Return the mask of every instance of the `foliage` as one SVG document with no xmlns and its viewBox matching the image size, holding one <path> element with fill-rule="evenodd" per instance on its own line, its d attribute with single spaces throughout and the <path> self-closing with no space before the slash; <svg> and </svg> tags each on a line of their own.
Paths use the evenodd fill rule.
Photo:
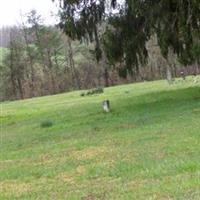
<svg viewBox="0 0 200 200">
<path fill-rule="evenodd" d="M 99 0 L 98 3 L 94 1 L 95 2 L 88 0 L 83 0 L 79 1 L 60 1 L 60 5 L 63 12 L 60 12 L 60 18 L 61 20 L 59 25 L 61 29 L 63 29 L 65 33 L 71 37 L 73 39 L 83 40 L 83 38 L 87 41 L 91 42 L 95 41 L 96 46 L 95 47 L 96 59 L 99 61 L 101 57 L 101 51 L 99 42 L 98 29 L 98 23 L 101 22 L 104 17 L 105 7 L 105 0 Z"/>
<path fill-rule="evenodd" d="M 132 73 L 133 69 L 138 71 L 138 65 L 146 62 L 147 54 L 146 44 L 151 35 L 156 35 L 163 57 L 168 60 L 168 52 L 173 50 L 183 65 L 190 64 L 196 60 L 196 58 L 192 50 L 196 40 L 199 40 L 200 34 L 200 3 L 196 0 L 185 1 L 175 0 L 168 1 L 162 0 L 131 0 L 126 0 L 122 2 L 115 0 L 111 0 L 111 6 L 116 12 L 108 12 L 108 8 L 106 8 L 106 0 L 96 1 L 76 1 L 58 0 L 61 6 L 60 15 L 60 26 L 70 37 L 78 39 L 86 38 L 90 36 L 89 38 L 100 38 L 101 36 L 96 34 L 97 30 L 97 26 L 100 27 L 102 22 L 106 22 L 107 27 L 103 34 L 103 47 L 106 54 L 107 58 L 111 65 L 119 63 L 127 70 L 121 70 L 123 76 L 126 76 L 126 72 Z M 101 48 L 98 39 L 96 42 L 96 47 Z M 97 60 L 99 60 L 100 56 L 97 56 Z M 121 2 L 122 6 L 118 6 Z"/>
<path fill-rule="evenodd" d="M 99 88 L 95 88 L 87 91 L 88 92 L 83 92 L 79 95 L 84 96 L 88 96 L 96 94 L 100 94 L 104 92 L 104 89 L 101 87 L 97 87 Z"/>
<path fill-rule="evenodd" d="M 43 128 L 47 128 L 53 126 L 53 122 L 50 120 L 45 120 L 41 122 L 40 126 Z"/>
</svg>

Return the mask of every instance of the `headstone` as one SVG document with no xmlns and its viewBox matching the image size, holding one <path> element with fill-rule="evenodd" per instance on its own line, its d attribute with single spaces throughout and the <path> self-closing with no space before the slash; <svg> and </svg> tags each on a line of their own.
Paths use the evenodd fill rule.
<svg viewBox="0 0 200 200">
<path fill-rule="evenodd" d="M 183 78 L 184 81 L 185 79 L 185 74 L 182 70 L 180 73 L 182 78 Z"/>
<path fill-rule="evenodd" d="M 104 100 L 102 103 L 102 107 L 105 112 L 110 112 L 110 104 L 109 100 Z"/>
</svg>

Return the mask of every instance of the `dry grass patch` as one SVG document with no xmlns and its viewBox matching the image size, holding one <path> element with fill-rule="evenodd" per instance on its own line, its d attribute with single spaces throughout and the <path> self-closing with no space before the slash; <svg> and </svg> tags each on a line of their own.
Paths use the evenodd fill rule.
<svg viewBox="0 0 200 200">
<path fill-rule="evenodd" d="M 71 172 L 63 172 L 58 174 L 55 178 L 57 181 L 61 180 L 61 181 L 72 184 L 75 184 L 74 176 L 75 177 L 79 176 L 77 175 L 82 175 L 84 174 L 86 170 L 84 166 L 78 166 L 75 171 L 70 173 Z"/>
<path fill-rule="evenodd" d="M 175 200 L 172 198 L 167 194 L 163 193 L 154 193 L 156 194 L 151 194 L 147 195 L 150 196 L 146 199 L 149 200 Z"/>
<path fill-rule="evenodd" d="M 31 184 L 27 183 L 19 182 L 20 181 L 11 180 L 13 181 L 8 181 L 0 182 L 0 193 L 3 194 L 8 197 L 12 195 L 16 196 L 17 197 L 18 197 L 26 193 L 31 192 L 32 188 Z"/>
<path fill-rule="evenodd" d="M 72 184 L 76 183 L 74 181 L 74 177 L 73 179 L 74 175 L 64 172 L 61 173 L 56 176 L 56 177 L 57 180 L 61 180 L 66 183 Z"/>
<path fill-rule="evenodd" d="M 129 123 L 124 123 L 118 126 L 117 127 L 117 128 L 122 129 L 133 129 L 137 127 L 135 124 Z"/>
<path fill-rule="evenodd" d="M 105 193 L 101 194 L 91 194 L 93 193 L 89 194 L 88 195 L 81 198 L 81 200 L 105 200 L 106 196 L 105 198 Z"/>
<path fill-rule="evenodd" d="M 106 153 L 108 151 L 107 148 L 103 147 L 91 147 L 81 150 L 71 152 L 70 156 L 75 159 L 78 160 L 83 160 L 92 159 L 97 156 L 99 156 Z"/>
<path fill-rule="evenodd" d="M 129 181 L 127 184 L 128 188 L 131 188 L 138 187 L 136 188 L 140 187 L 144 187 L 148 185 L 159 185 L 160 183 L 160 181 L 155 179 L 136 179 Z"/>
</svg>

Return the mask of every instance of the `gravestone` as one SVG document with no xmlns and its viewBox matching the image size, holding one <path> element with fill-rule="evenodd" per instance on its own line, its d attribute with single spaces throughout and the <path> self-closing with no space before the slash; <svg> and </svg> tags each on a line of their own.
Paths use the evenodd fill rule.
<svg viewBox="0 0 200 200">
<path fill-rule="evenodd" d="M 185 80 L 185 74 L 182 70 L 180 73 L 183 80 Z"/>
<path fill-rule="evenodd" d="M 105 113 L 106 112 L 110 112 L 110 104 L 109 100 L 104 100 L 102 103 L 102 107 Z"/>
</svg>

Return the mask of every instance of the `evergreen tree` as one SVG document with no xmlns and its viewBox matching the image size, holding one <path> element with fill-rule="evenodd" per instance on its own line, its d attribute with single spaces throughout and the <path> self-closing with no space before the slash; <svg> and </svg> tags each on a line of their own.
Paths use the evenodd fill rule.
<svg viewBox="0 0 200 200">
<path fill-rule="evenodd" d="M 195 42 L 200 40 L 200 2 L 196 0 L 125 0 L 122 6 L 118 6 L 121 1 L 113 0 L 110 3 L 113 9 L 117 10 L 117 12 L 109 13 L 106 8 L 107 3 L 106 0 L 59 0 L 61 9 L 60 12 L 60 27 L 73 39 L 77 39 L 81 40 L 85 39 L 91 41 L 95 40 L 96 44 L 96 57 L 98 61 L 101 57 L 101 48 L 98 32 L 98 27 L 102 22 L 106 20 L 107 26 L 106 30 L 103 35 L 101 41 L 103 45 L 107 58 L 111 64 L 118 62 L 123 63 L 124 68 L 121 69 L 121 74 L 126 76 L 127 71 L 132 73 L 134 69 L 138 70 L 138 65 L 145 62 L 147 57 L 146 43 L 149 39 L 151 35 L 156 35 L 163 56 L 168 60 L 168 54 L 172 51 L 177 55 L 181 63 L 186 65 L 195 61 L 198 56 L 194 54 L 196 47 Z"/>
</svg>

